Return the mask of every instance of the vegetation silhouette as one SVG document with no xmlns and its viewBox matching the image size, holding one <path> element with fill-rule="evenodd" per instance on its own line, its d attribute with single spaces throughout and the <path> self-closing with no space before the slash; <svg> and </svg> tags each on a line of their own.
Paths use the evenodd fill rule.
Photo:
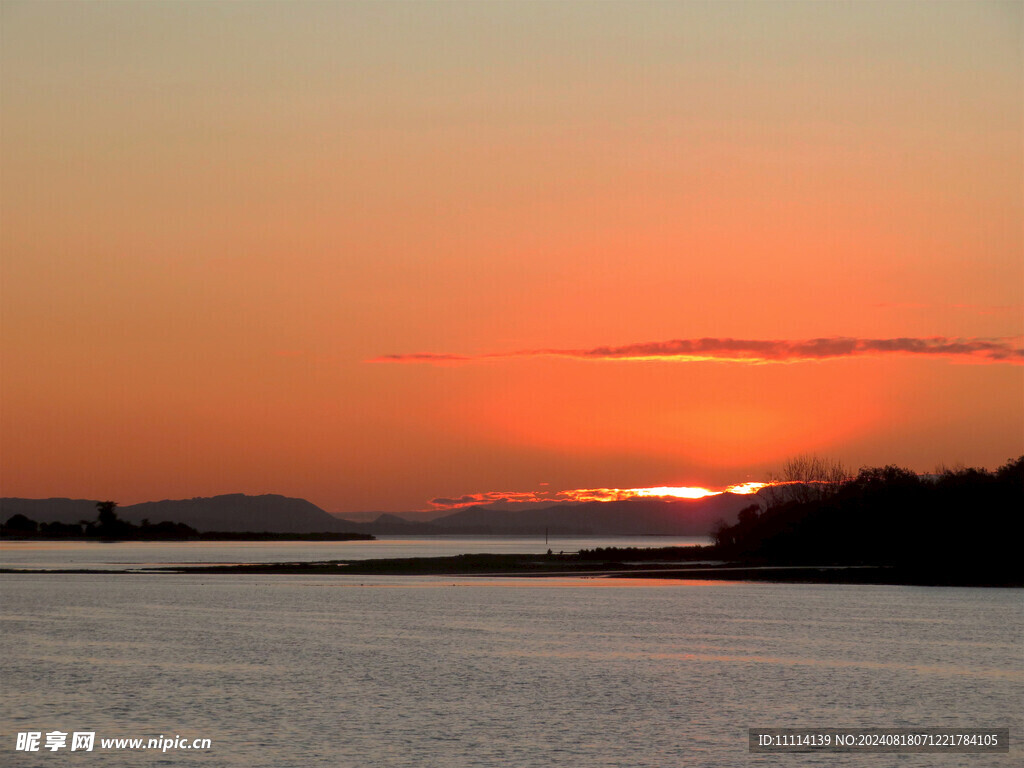
<svg viewBox="0 0 1024 768">
<path fill-rule="evenodd" d="M 4 523 L 4 528 L 12 532 L 35 533 L 38 529 L 38 524 L 34 521 L 22 514 L 15 514 Z"/>
<path fill-rule="evenodd" d="M 117 517 L 116 513 L 117 503 L 113 501 L 97 502 L 97 518 L 93 521 L 84 520 L 77 524 L 55 522 L 38 524 L 22 514 L 16 514 L 4 523 L 0 531 L 5 538 L 56 538 L 60 539 L 77 538 L 98 539 L 107 541 L 124 540 L 181 540 L 199 537 L 198 531 L 188 525 L 167 521 L 152 526 L 145 519 L 140 527 Z"/>
<path fill-rule="evenodd" d="M 837 491 L 841 484 L 849 478 L 849 472 L 840 462 L 814 455 L 803 454 L 786 460 L 780 473 L 769 472 L 767 478 L 769 485 L 763 490 L 762 495 L 769 506 L 776 506 L 786 501 L 810 502 L 820 500 Z"/>
<path fill-rule="evenodd" d="M 716 553 L 723 557 L 776 564 L 845 564 L 892 566 L 931 583 L 1020 583 L 1022 570 L 1018 550 L 1024 528 L 1024 456 L 1009 461 L 994 472 L 973 468 L 946 470 L 935 476 L 923 476 L 894 465 L 861 468 L 856 476 L 844 482 L 820 486 L 812 493 L 767 497 L 767 508 L 754 504 L 741 511 L 734 525 L 719 524 L 714 533 Z"/>
<path fill-rule="evenodd" d="M 375 540 L 371 534 L 323 532 L 301 533 L 250 532 L 229 531 L 225 532 L 212 531 L 202 532 L 184 523 L 165 521 L 152 525 L 148 519 L 142 519 L 140 526 L 121 519 L 116 514 L 117 503 L 113 501 L 97 502 L 97 519 L 93 521 L 83 520 L 76 524 L 58 522 L 38 523 L 20 513 L 14 515 L 0 526 L 0 537 L 11 539 L 95 539 L 103 541 L 140 540 L 208 540 L 221 541 L 244 540 L 305 540 L 326 541 L 349 540 Z"/>
</svg>

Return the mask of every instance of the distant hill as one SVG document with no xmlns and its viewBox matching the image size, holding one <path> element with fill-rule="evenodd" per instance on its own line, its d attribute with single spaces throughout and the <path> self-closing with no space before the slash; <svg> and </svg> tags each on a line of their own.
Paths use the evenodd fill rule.
<svg viewBox="0 0 1024 768">
<path fill-rule="evenodd" d="M 345 522 L 348 530 L 383 535 L 542 535 L 545 531 L 554 535 L 600 536 L 643 535 L 710 536 L 718 520 L 735 524 L 739 510 L 761 501 L 757 496 L 722 494 L 697 500 L 647 498 L 608 502 L 576 502 L 542 506 L 530 504 L 517 507 L 513 504 L 495 503 L 471 506 L 426 522 L 410 520 L 398 515 L 386 513 L 367 523 Z"/>
<path fill-rule="evenodd" d="M 552 535 L 651 535 L 708 536 L 719 519 L 735 524 L 739 510 L 757 501 L 757 497 L 725 494 L 694 500 L 652 498 L 554 505 L 541 508 L 508 509 L 495 505 L 472 506 L 427 522 L 412 521 L 395 514 L 382 514 L 371 522 L 354 522 L 333 516 L 306 500 L 275 495 L 248 496 L 241 493 L 213 497 L 149 502 L 117 507 L 117 517 L 138 525 L 145 519 L 154 524 L 165 521 L 183 523 L 200 531 L 300 533 L 345 532 L 385 535 L 542 535 L 546 530 Z M 39 523 L 76 523 L 97 518 L 96 500 L 2 498 L 0 502 L 0 522 L 20 513 Z"/>
<path fill-rule="evenodd" d="M 11 517 L 19 513 L 38 523 L 61 523 L 76 524 L 84 520 L 92 521 L 97 518 L 97 500 L 89 500 L 61 498 L 37 499 L 9 498 L 0 498 L 0 521 L 5 522 Z"/>
<path fill-rule="evenodd" d="M 234 531 L 296 533 L 327 532 L 363 532 L 358 525 L 338 519 L 308 501 L 276 495 L 247 496 L 241 493 L 213 497 L 149 502 L 117 507 L 118 518 L 137 524 L 146 519 L 154 524 L 164 521 L 183 523 L 201 531 Z M 0 502 L 0 520 L 6 520 L 16 514 L 22 514 L 37 522 L 77 523 L 82 520 L 94 520 L 97 514 L 96 501 L 63 499 L 32 499 L 2 498 Z"/>
<path fill-rule="evenodd" d="M 474 534 L 540 534 L 546 529 L 552 534 L 567 535 L 664 535 L 709 536 L 717 520 L 735 521 L 738 511 L 758 500 L 749 496 L 730 494 L 723 494 L 695 500 L 646 498 L 606 502 L 592 502 L 518 511 L 505 511 L 472 506 L 447 516 L 433 520 L 431 524 L 446 532 Z"/>
</svg>

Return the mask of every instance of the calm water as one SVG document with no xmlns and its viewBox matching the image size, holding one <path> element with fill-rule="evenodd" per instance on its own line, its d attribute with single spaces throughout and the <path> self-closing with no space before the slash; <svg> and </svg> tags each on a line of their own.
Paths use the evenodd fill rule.
<svg viewBox="0 0 1024 768">
<path fill-rule="evenodd" d="M 373 577 L 15 574 L 2 576 L 0 765 L 333 766 L 432 768 L 436 766 L 731 766 L 735 765 L 940 766 L 1020 764 L 1024 679 L 1024 590 L 1003 590 L 570 579 L 528 580 Z M 746 746 L 747 726 L 1010 726 L 1017 740 L 1010 755 L 749 755 Z M 16 731 L 95 730 L 100 738 L 176 735 L 213 739 L 210 752 L 107 752 L 89 756 L 15 753 Z"/>
<path fill-rule="evenodd" d="M 278 562 L 448 556 L 470 553 L 542 553 L 547 550 L 573 552 L 582 548 L 690 546 L 713 543 L 707 537 L 550 537 L 546 545 L 543 537 L 459 536 L 383 537 L 375 541 L 325 542 L 126 542 L 109 543 L 76 541 L 0 542 L 0 567 L 34 569 L 86 568 L 100 570 L 127 570 L 158 566 L 188 564 Z"/>
</svg>

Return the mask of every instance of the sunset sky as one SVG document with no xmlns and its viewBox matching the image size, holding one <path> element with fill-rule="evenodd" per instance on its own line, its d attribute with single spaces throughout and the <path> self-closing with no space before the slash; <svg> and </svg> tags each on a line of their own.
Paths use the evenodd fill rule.
<svg viewBox="0 0 1024 768">
<path fill-rule="evenodd" d="M 3 2 L 0 48 L 0 495 L 140 501 L 242 492 L 301 496 L 332 512 L 415 510 L 469 494 L 684 485 L 714 488 L 762 479 L 795 454 L 813 453 L 857 466 L 896 463 L 924 473 L 943 463 L 995 467 L 1024 452 L 1024 9 L 1020 2 L 101 2 Z"/>
</svg>

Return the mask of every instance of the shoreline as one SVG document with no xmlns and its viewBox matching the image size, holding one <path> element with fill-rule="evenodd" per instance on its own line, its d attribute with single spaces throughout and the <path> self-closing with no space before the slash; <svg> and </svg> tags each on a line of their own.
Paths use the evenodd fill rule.
<svg viewBox="0 0 1024 768">
<path fill-rule="evenodd" d="M 368 560 L 259 563 L 220 565 L 184 565 L 115 570 L 87 568 L 61 569 L 37 569 L 0 568 L 0 574 L 44 574 L 157 575 L 218 574 L 342 576 L 347 575 L 553 578 L 562 577 L 655 579 L 768 582 L 803 584 L 846 584 L 919 586 L 1024 587 L 1024 579 L 989 574 L 930 570 L 875 564 L 775 564 L 734 561 L 696 563 L 678 562 L 601 562 L 578 557 L 517 554 L 503 555 L 477 554 L 424 558 L 399 558 Z"/>
</svg>

